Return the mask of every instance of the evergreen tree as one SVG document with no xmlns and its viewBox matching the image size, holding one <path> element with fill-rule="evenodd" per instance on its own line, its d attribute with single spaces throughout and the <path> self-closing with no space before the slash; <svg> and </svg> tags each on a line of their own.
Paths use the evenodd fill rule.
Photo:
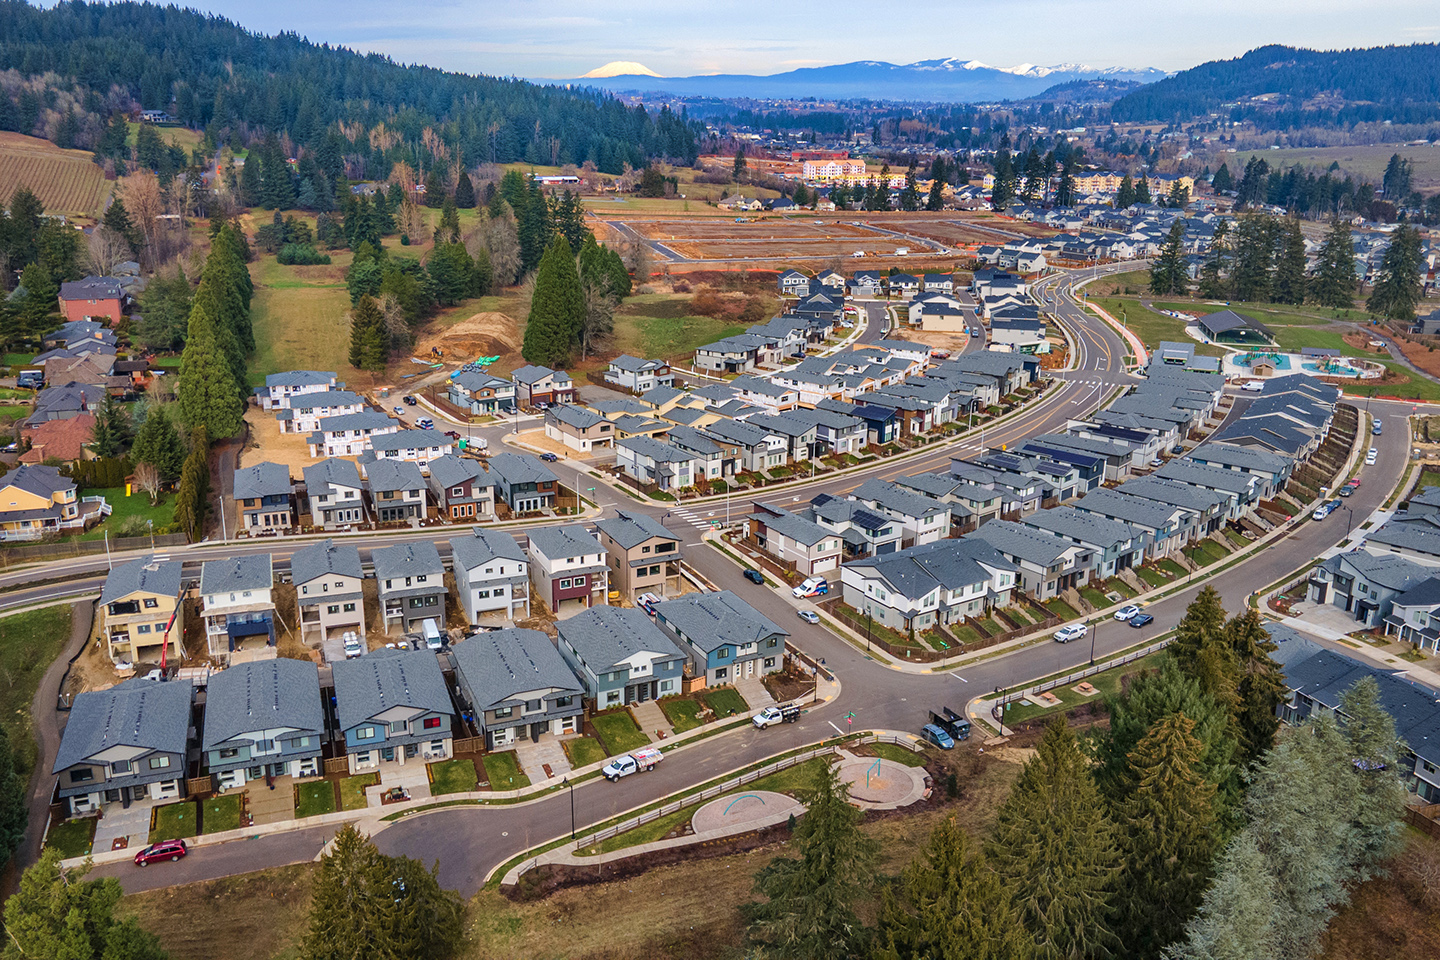
<svg viewBox="0 0 1440 960">
<path fill-rule="evenodd" d="M 563 367 L 578 339 L 585 317 L 584 294 L 569 243 L 562 235 L 557 235 L 539 263 L 522 348 L 522 356 L 532 364 Z"/>
<path fill-rule="evenodd" d="M 1166 199 L 1166 205 L 1174 209 L 1181 210 L 1188 206 L 1190 199 L 1189 190 L 1177 179 L 1172 185 Z"/>
<path fill-rule="evenodd" d="M 107 393 L 95 415 L 90 444 L 91 449 L 99 458 L 117 458 L 122 455 L 133 434 L 128 413 L 111 394 Z"/>
<path fill-rule="evenodd" d="M 462 209 L 473 209 L 476 205 L 476 198 L 472 181 L 467 171 L 462 169 L 458 178 L 454 199 L 455 205 Z"/>
<path fill-rule="evenodd" d="M 1403 813 L 1407 795 L 1400 759 L 1403 745 L 1397 737 L 1394 720 L 1380 704 L 1378 681 L 1367 675 L 1342 695 L 1340 709 L 1345 719 L 1343 732 L 1350 747 L 1348 754 L 1354 761 L 1348 772 L 1356 783 L 1357 800 L 1351 829 L 1354 844 L 1358 851 L 1355 880 L 1366 881 L 1379 873 L 1380 865 L 1400 852 L 1404 845 Z"/>
<path fill-rule="evenodd" d="M 1307 280 L 1305 243 L 1298 220 L 1289 217 L 1281 230 L 1280 247 L 1278 253 L 1272 295 L 1274 302 L 1292 304 L 1301 304 L 1305 301 Z"/>
<path fill-rule="evenodd" d="M 1232 649 L 1226 638 L 1226 618 L 1218 593 L 1212 585 L 1206 585 L 1188 606 L 1185 615 L 1177 626 L 1175 638 L 1168 649 L 1181 669 L 1199 682 L 1202 691 L 1212 697 L 1234 718 L 1237 711 L 1237 667 Z"/>
<path fill-rule="evenodd" d="M 434 285 L 436 299 L 441 305 L 451 306 L 471 296 L 474 265 L 464 245 L 458 242 L 439 243 L 432 252 L 427 263 L 427 271 Z"/>
<path fill-rule="evenodd" d="M 920 209 L 920 194 L 916 177 L 916 169 L 913 162 L 907 172 L 905 185 L 900 196 L 900 206 L 903 211 L 916 211 Z"/>
<path fill-rule="evenodd" d="M 1153 202 L 1153 198 L 1146 175 L 1142 172 L 1135 184 L 1135 202 L 1138 204 L 1149 204 Z"/>
<path fill-rule="evenodd" d="M 1075 175 L 1078 166 L 1073 153 L 1068 155 L 1062 164 L 1060 181 L 1057 187 L 1055 201 L 1057 206 L 1064 207 L 1073 206 L 1076 198 Z"/>
<path fill-rule="evenodd" d="M 1044 196 L 1045 184 L 1049 172 L 1037 148 L 1032 145 L 1026 156 L 1024 167 L 1024 175 L 1021 193 L 1022 199 L 1028 204 L 1035 204 Z"/>
<path fill-rule="evenodd" d="M 1257 960 L 1281 956 L 1279 926 L 1282 920 L 1274 881 L 1263 854 L 1251 836 L 1242 833 L 1227 846 L 1215 868 L 1216 880 L 1204 895 L 1198 913 L 1187 925 L 1185 939 L 1164 951 L 1165 960 Z"/>
<path fill-rule="evenodd" d="M 1213 299 L 1229 299 L 1229 246 L 1228 235 L 1229 221 L 1222 220 L 1216 226 L 1206 258 L 1199 276 L 1199 291 L 1201 296 Z"/>
<path fill-rule="evenodd" d="M 743 147 L 736 152 L 732 169 L 732 179 L 737 183 L 742 181 L 747 171 L 747 162 Z"/>
<path fill-rule="evenodd" d="M 216 327 L 202 303 L 197 300 L 191 314 L 186 346 L 182 356 L 181 370 L 177 392 L 182 420 L 192 428 L 204 428 L 209 434 L 223 438 L 235 435 L 242 425 L 243 399 L 233 368 L 217 340 Z"/>
<path fill-rule="evenodd" d="M 37 242 L 43 223 L 44 206 L 35 194 L 27 187 L 17 187 L 11 198 L 8 208 L 8 217 L 3 220 L 3 237 L 5 251 L 8 255 L 11 269 L 20 268 L 39 259 Z"/>
<path fill-rule="evenodd" d="M 1229 192 L 1234 190 L 1234 180 L 1226 164 L 1222 163 L 1221 167 L 1216 171 L 1212 179 L 1211 184 L 1213 189 L 1217 194 Z"/>
<path fill-rule="evenodd" d="M 1125 825 L 1118 836 L 1124 870 L 1117 900 L 1119 911 L 1117 926 L 1125 957 L 1145 958 L 1157 957 L 1161 948 L 1179 938 L 1206 890 L 1216 846 L 1218 828 L 1214 808 L 1215 787 L 1203 774 L 1203 743 L 1193 735 L 1194 723 L 1182 713 L 1173 713 L 1157 722 L 1129 757 L 1134 790 L 1121 806 L 1117 820 Z"/>
<path fill-rule="evenodd" d="M 210 490 L 209 447 L 205 427 L 200 425 L 191 432 L 191 449 L 185 460 L 176 494 L 174 520 L 192 543 L 204 537 L 205 522 L 210 508 Z"/>
<path fill-rule="evenodd" d="M 383 374 L 388 361 L 388 336 L 383 316 L 377 303 L 371 296 L 363 295 L 351 311 L 350 361 L 353 367 Z"/>
<path fill-rule="evenodd" d="M 53 326 L 52 315 L 57 311 L 59 287 L 42 263 L 34 262 L 25 265 L 20 278 L 20 285 L 26 294 L 16 307 L 15 339 L 38 339 Z"/>
<path fill-rule="evenodd" d="M 1225 626 L 1225 642 L 1236 671 L 1235 700 L 1235 728 L 1238 739 L 1240 761 L 1243 767 L 1256 760 L 1271 747 L 1279 727 L 1277 709 L 1290 695 L 1282 669 L 1270 656 L 1279 648 L 1266 631 L 1258 610 L 1247 607 L 1246 611 L 1231 619 Z"/>
<path fill-rule="evenodd" d="M 1114 208 L 1118 210 L 1125 210 L 1136 202 L 1135 188 L 1130 175 L 1124 175 L 1118 188 L 1114 202 Z"/>
<path fill-rule="evenodd" d="M 104 224 L 123 238 L 128 243 L 132 250 L 139 250 L 142 245 L 143 238 L 140 232 L 131 219 L 121 197 L 115 197 L 105 212 L 103 219 Z"/>
<path fill-rule="evenodd" d="M 285 154 L 277 138 L 273 134 L 265 140 L 262 150 L 264 155 L 263 168 L 262 205 L 267 209 L 283 210 L 295 207 L 296 196 L 292 174 Z"/>
<path fill-rule="evenodd" d="M 0 865 L 4 864 L 17 848 L 25 833 L 28 819 L 27 798 L 27 780 L 18 766 L 8 732 L 0 725 Z"/>
<path fill-rule="evenodd" d="M 454 243 L 460 241 L 460 227 L 458 215 L 458 209 L 453 199 L 446 197 L 442 206 L 442 211 L 439 225 L 437 229 L 437 242 Z"/>
<path fill-rule="evenodd" d="M 136 437 L 130 455 L 135 464 L 145 463 L 155 467 L 163 481 L 172 482 L 180 477 L 186 456 L 183 444 L 166 407 L 151 407 Z"/>
<path fill-rule="evenodd" d="M 925 206 L 926 211 L 939 211 L 943 209 L 944 203 L 943 191 L 947 181 L 948 168 L 944 156 L 937 156 L 931 163 L 930 175 L 932 183 Z"/>
<path fill-rule="evenodd" d="M 1000 810 L 994 831 L 984 848 L 993 869 L 1007 885 L 1040 960 L 1106 955 L 1118 942 L 1110 928 L 1119 861 L 1114 829 L 1089 771 L 1088 763 L 1062 719 L 1048 726 L 1034 757 L 1027 763 Z"/>
<path fill-rule="evenodd" d="M 7 900 L 4 908 L 6 939 L 3 956 L 7 960 L 164 960 L 168 957 L 155 936 L 139 927 L 133 917 L 119 918 L 116 911 L 124 891 L 116 878 L 86 879 L 89 867 L 66 871 L 60 865 L 62 854 L 51 847 L 21 876 L 18 892 Z"/>
<path fill-rule="evenodd" d="M 933 832 L 926 847 L 901 875 L 899 900 L 885 890 L 876 935 L 875 960 L 1030 960 L 1035 948 L 1023 929 L 1011 896 L 952 816 L 940 824 Z"/>
<path fill-rule="evenodd" d="M 518 224 L 522 276 L 538 268 L 541 259 L 547 250 L 554 232 L 550 222 L 547 203 L 537 184 L 532 183 L 522 196 L 520 206 L 514 207 Z"/>
<path fill-rule="evenodd" d="M 1356 284 L 1355 258 L 1349 225 L 1337 219 L 1332 221 L 1319 255 L 1316 274 L 1309 286 L 1310 297 L 1319 305 L 1347 310 L 1353 307 Z"/>
<path fill-rule="evenodd" d="M 1183 246 L 1184 230 L 1184 223 L 1178 218 L 1172 225 L 1165 244 L 1158 258 L 1153 262 L 1150 273 L 1150 291 L 1156 295 L 1185 295 L 1188 291 L 1187 263 Z"/>
<path fill-rule="evenodd" d="M 482 297 L 490 294 L 494 285 L 494 272 L 487 250 L 482 246 L 476 250 L 473 259 L 471 296 Z"/>
<path fill-rule="evenodd" d="M 264 196 L 261 151 L 257 148 L 251 148 L 242 164 L 239 182 L 239 199 L 242 205 L 248 207 L 255 207 L 260 205 Z"/>
<path fill-rule="evenodd" d="M 1392 234 L 1390 244 L 1383 257 L 1375 284 L 1365 307 L 1370 314 L 1393 320 L 1409 321 L 1415 318 L 1416 308 L 1423 296 L 1421 281 L 1424 272 L 1421 237 L 1415 227 L 1402 225 Z"/>
<path fill-rule="evenodd" d="M 874 843 L 859 830 L 860 812 L 848 803 L 848 785 L 840 782 L 833 766 L 821 763 L 806 798 L 808 809 L 794 832 L 793 845 L 800 851 L 800 858 L 778 857 L 755 875 L 755 892 L 766 899 L 746 910 L 750 936 L 767 957 L 818 960 L 861 955 L 868 935 L 854 908 L 870 888 L 875 852 Z"/>
<path fill-rule="evenodd" d="M 1232 274 L 1232 284 L 1236 298 L 1243 301 L 1266 302 L 1271 298 L 1273 256 L 1275 247 L 1272 218 L 1259 215 L 1250 215 L 1241 218 L 1238 227 Z"/>
<path fill-rule="evenodd" d="M 994 159 L 994 184 L 992 188 L 992 208 L 998 211 L 1007 208 L 1014 199 L 1017 191 L 1016 173 L 1011 155 L 1008 137 L 1003 137 Z"/>
</svg>

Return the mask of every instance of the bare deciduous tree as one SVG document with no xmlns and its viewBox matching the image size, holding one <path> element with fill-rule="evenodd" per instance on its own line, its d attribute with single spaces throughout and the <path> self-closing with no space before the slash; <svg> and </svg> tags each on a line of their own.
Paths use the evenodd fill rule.
<svg viewBox="0 0 1440 960">
<path fill-rule="evenodd" d="M 161 485 L 161 477 L 157 468 L 150 463 L 140 463 L 134 467 L 133 475 L 136 486 L 150 497 L 153 507 L 158 501 Z"/>
<path fill-rule="evenodd" d="M 402 203 L 397 219 L 397 223 L 402 233 L 410 238 L 411 242 L 416 244 L 424 242 L 428 235 L 427 224 L 423 209 L 414 200 L 412 195 L 408 194 Z"/>
<path fill-rule="evenodd" d="M 488 218 L 467 242 L 467 248 L 472 256 L 482 247 L 488 254 L 495 282 L 499 286 L 510 286 L 516 282 L 521 264 L 517 225 L 513 214 L 507 208 L 500 216 Z"/>
<path fill-rule="evenodd" d="M 131 259 L 134 255 L 127 241 L 117 232 L 102 224 L 95 227 L 91 234 L 86 238 L 86 255 L 89 268 L 96 276 L 110 276 L 117 265 Z"/>
<path fill-rule="evenodd" d="M 581 329 L 582 360 L 587 359 L 590 352 L 604 346 L 613 332 L 613 317 L 617 303 L 615 298 L 608 291 L 605 285 L 592 281 L 584 284 L 585 313 Z"/>
<path fill-rule="evenodd" d="M 154 245 L 160 229 L 160 216 L 165 213 L 165 201 L 157 178 L 153 172 L 143 170 L 120 180 L 120 190 L 125 206 L 133 221 L 141 232 L 146 255 L 151 263 L 158 262 L 164 258 L 154 256 Z"/>
</svg>

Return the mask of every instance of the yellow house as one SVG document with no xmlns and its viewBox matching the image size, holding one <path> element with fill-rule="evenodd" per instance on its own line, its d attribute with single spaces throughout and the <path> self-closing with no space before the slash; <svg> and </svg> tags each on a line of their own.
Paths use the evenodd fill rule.
<svg viewBox="0 0 1440 960">
<path fill-rule="evenodd" d="M 86 521 L 110 514 L 110 508 L 102 497 L 79 499 L 74 482 L 60 474 L 57 468 L 34 464 L 25 464 L 0 479 L 0 541 L 35 540 L 45 535 L 70 530 L 83 530 Z"/>
<path fill-rule="evenodd" d="M 107 577 L 100 600 L 108 654 L 119 669 L 126 669 L 142 662 L 159 662 L 162 648 L 168 645 L 168 656 L 178 661 L 183 652 L 182 562 L 178 561 L 159 561 L 153 554 L 114 568 Z"/>
</svg>

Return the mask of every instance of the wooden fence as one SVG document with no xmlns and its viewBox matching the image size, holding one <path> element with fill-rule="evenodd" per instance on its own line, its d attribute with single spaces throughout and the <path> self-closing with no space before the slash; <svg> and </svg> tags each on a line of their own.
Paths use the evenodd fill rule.
<svg viewBox="0 0 1440 960">
<path fill-rule="evenodd" d="M 1104 661 L 1071 673 L 1045 681 L 1016 691 L 1008 692 L 999 699 L 992 708 L 992 716 L 997 720 L 1002 720 L 1004 708 L 1007 704 L 1020 700 L 1029 695 L 1043 693 L 1059 687 L 1074 684 L 1086 678 L 1108 670 L 1123 666 L 1163 649 L 1173 641 L 1173 636 L 1165 638 L 1116 660 Z"/>
<path fill-rule="evenodd" d="M 1428 804 L 1420 806 L 1407 806 L 1404 811 L 1405 822 L 1433 838 L 1440 839 L 1440 820 L 1435 819 L 1440 816 L 1440 804 Z"/>
<path fill-rule="evenodd" d="M 28 560 L 78 557 L 104 553 L 108 550 L 106 540 L 99 540 L 0 547 L 0 567 Z M 111 538 L 108 543 L 108 549 L 113 552 L 147 549 L 164 547 L 181 546 L 188 542 L 186 535 L 177 533 L 152 537 Z"/>
</svg>

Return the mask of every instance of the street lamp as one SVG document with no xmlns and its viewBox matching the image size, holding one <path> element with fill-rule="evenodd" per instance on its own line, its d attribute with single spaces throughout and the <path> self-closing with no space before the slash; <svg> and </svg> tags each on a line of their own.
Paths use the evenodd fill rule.
<svg viewBox="0 0 1440 960">
<path fill-rule="evenodd" d="M 562 787 L 569 787 L 572 827 L 572 843 L 577 842 L 576 831 L 576 825 L 574 801 L 574 785 L 567 777 L 562 780 Z"/>
<path fill-rule="evenodd" d="M 1092 641 L 1090 655 L 1090 665 L 1093 667 L 1095 663 L 1095 650 L 1096 638 L 1098 634 L 1098 626 L 1101 621 L 1097 621 L 1094 628 L 1091 632 Z"/>
<path fill-rule="evenodd" d="M 228 534 L 226 530 L 225 515 L 223 495 L 217 495 L 217 504 L 219 508 L 219 514 L 222 527 L 222 541 L 228 541 Z"/>
</svg>

